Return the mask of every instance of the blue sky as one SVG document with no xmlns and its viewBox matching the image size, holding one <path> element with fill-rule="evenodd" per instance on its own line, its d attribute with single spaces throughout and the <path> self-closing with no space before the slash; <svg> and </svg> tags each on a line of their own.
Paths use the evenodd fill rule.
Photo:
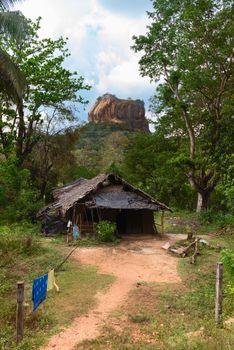
<svg viewBox="0 0 234 350">
<path fill-rule="evenodd" d="M 90 92 L 82 94 L 84 98 L 88 99 L 90 102 L 85 112 L 81 111 L 80 116 L 81 120 L 86 120 L 88 111 L 90 107 L 95 101 L 97 97 L 107 92 L 114 94 L 118 97 L 123 98 L 144 99 L 147 111 L 149 98 L 153 94 L 155 86 L 151 84 L 149 78 L 142 78 L 139 74 L 138 62 L 140 55 L 133 52 L 129 47 L 133 44 L 132 36 L 146 33 L 146 27 L 149 22 L 146 12 L 152 9 L 151 0 L 33 0 L 26 0 L 16 6 L 25 14 L 25 16 L 35 20 L 38 16 L 42 17 L 40 36 L 47 37 L 57 38 L 62 35 L 69 38 L 68 44 L 71 56 L 66 62 L 67 68 L 78 71 L 92 87 Z"/>
</svg>

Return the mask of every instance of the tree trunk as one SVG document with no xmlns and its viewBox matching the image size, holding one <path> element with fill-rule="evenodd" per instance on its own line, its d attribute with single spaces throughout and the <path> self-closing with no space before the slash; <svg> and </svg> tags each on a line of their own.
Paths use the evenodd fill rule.
<svg viewBox="0 0 234 350">
<path fill-rule="evenodd" d="M 207 210 L 208 206 L 208 202 L 210 193 L 209 191 L 207 192 L 203 191 L 205 192 L 199 193 L 201 192 L 198 192 L 197 203 L 197 207 L 196 212 L 199 213 L 202 211 Z"/>
</svg>

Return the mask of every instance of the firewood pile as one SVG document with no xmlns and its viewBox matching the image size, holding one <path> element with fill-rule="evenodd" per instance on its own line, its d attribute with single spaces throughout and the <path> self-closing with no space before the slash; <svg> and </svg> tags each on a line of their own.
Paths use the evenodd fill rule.
<svg viewBox="0 0 234 350">
<path fill-rule="evenodd" d="M 180 246 L 176 245 L 175 246 L 171 246 L 169 242 L 168 242 L 161 247 L 176 256 L 184 258 L 185 257 L 190 256 L 190 261 L 191 265 L 196 263 L 197 255 L 198 257 L 201 253 L 199 249 L 199 245 L 203 244 L 204 245 L 209 245 L 209 244 L 206 240 L 202 239 L 199 237 L 193 238 L 188 236 L 187 240 L 183 241 Z M 185 243 L 189 243 L 186 246 Z"/>
</svg>

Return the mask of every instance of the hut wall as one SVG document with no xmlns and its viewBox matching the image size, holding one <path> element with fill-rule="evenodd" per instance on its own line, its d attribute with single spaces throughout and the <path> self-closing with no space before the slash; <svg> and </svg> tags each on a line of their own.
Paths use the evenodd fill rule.
<svg viewBox="0 0 234 350">
<path fill-rule="evenodd" d="M 101 220 L 107 220 L 112 222 L 116 222 L 117 216 L 117 210 L 115 209 L 100 209 L 100 216 Z"/>
<path fill-rule="evenodd" d="M 156 233 L 154 227 L 154 212 L 149 210 L 143 210 L 143 233 L 148 234 L 152 234 Z"/>
</svg>

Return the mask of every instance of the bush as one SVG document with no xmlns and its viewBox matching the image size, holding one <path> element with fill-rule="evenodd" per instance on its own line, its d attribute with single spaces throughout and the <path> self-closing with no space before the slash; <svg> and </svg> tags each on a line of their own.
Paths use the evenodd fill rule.
<svg viewBox="0 0 234 350">
<path fill-rule="evenodd" d="M 202 224 L 216 224 L 219 228 L 232 227 L 234 226 L 234 216 L 230 214 L 226 214 L 222 212 L 215 212 L 209 209 L 205 211 L 204 211 L 199 214 L 199 219 Z"/>
<path fill-rule="evenodd" d="M 227 293 L 231 295 L 234 295 L 234 250 L 227 249 L 223 249 L 221 253 L 221 261 L 222 261 L 224 265 L 224 269 L 226 273 L 227 279 Z"/>
<path fill-rule="evenodd" d="M 97 239 L 103 242 L 114 242 L 116 239 L 115 233 L 116 229 L 116 224 L 105 220 L 101 221 L 97 224 Z"/>
<path fill-rule="evenodd" d="M 30 255 L 36 251 L 37 251 L 38 245 L 36 238 L 36 232 L 37 227 L 26 223 L 22 223 L 21 225 L 15 224 L 10 225 L 6 226 L 0 226 L 0 255 L 5 256 L 12 256 L 16 254 L 21 254 Z"/>
<path fill-rule="evenodd" d="M 19 169 L 16 164 L 16 159 L 12 158 L 7 160 L 0 163 L 0 221 L 11 222 L 19 221 L 24 220 L 35 220 L 36 214 L 39 208 L 43 206 L 42 202 L 38 201 L 38 194 L 32 184 L 31 177 L 29 170 L 25 169 Z"/>
</svg>

